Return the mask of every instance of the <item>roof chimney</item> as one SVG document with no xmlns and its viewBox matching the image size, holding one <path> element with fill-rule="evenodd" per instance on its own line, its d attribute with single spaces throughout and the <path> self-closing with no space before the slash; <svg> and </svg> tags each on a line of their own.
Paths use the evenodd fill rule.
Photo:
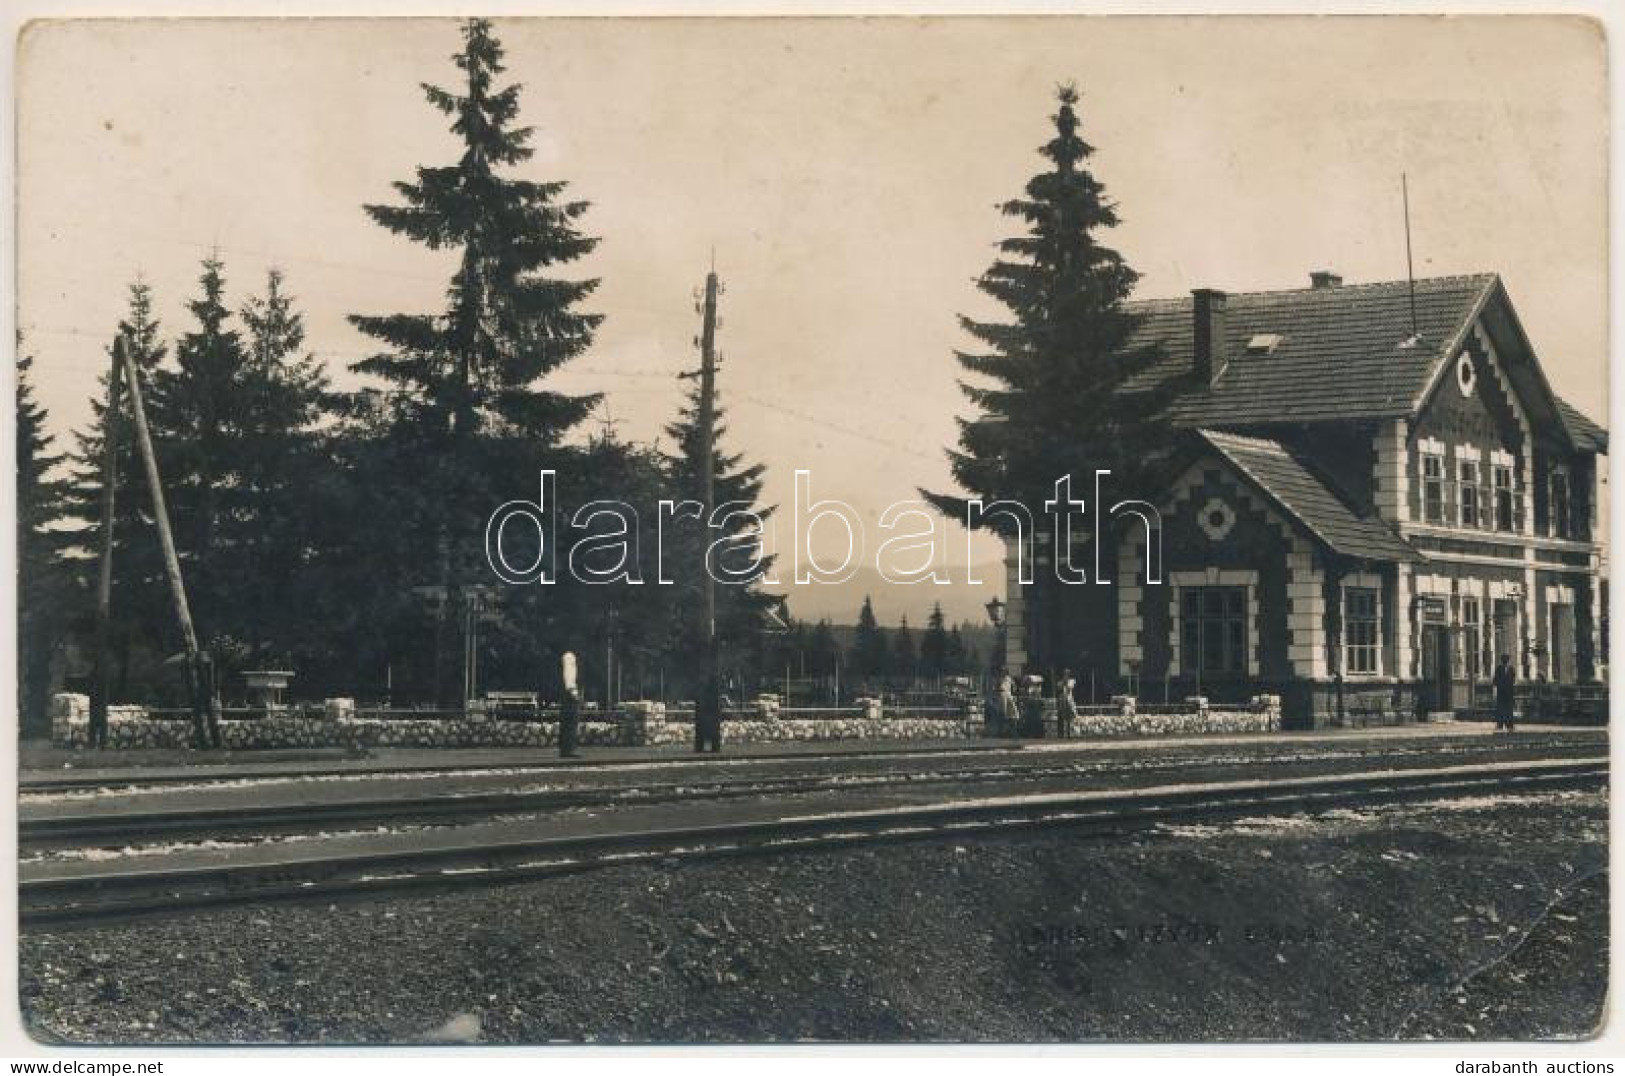
<svg viewBox="0 0 1625 1076">
<path fill-rule="evenodd" d="M 1225 348 L 1226 336 L 1226 322 L 1225 313 L 1226 293 L 1215 289 L 1201 288 L 1193 290 L 1194 354 L 1193 370 L 1196 376 L 1211 386 L 1222 373 L 1228 360 Z"/>
<path fill-rule="evenodd" d="M 1335 288 L 1341 286 L 1343 282 L 1342 276 L 1330 270 L 1318 270 L 1310 272 L 1310 277 L 1312 288 L 1317 289 Z"/>
</svg>

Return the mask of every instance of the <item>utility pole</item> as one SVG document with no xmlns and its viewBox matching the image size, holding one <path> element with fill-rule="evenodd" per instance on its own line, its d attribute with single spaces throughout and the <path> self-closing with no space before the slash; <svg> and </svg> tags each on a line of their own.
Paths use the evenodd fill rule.
<svg viewBox="0 0 1625 1076">
<path fill-rule="evenodd" d="M 143 460 L 168 581 L 185 648 L 187 673 L 193 712 L 194 737 L 200 747 L 214 739 L 212 717 L 213 685 L 205 674 L 170 525 L 161 479 L 144 408 L 138 373 L 130 357 L 125 337 L 121 334 L 115 345 L 115 363 L 123 364 L 129 383 L 129 390 L 137 442 Z"/>
<path fill-rule="evenodd" d="M 720 287 L 717 275 L 713 267 L 706 279 L 702 324 L 699 417 L 702 436 L 701 453 L 703 512 L 702 526 L 708 527 L 715 500 L 714 450 L 715 430 L 715 383 L 716 367 L 715 344 L 717 321 L 717 303 Z M 717 659 L 715 582 L 707 558 L 704 574 L 704 611 L 709 643 L 711 676 L 717 674 Z"/>
<path fill-rule="evenodd" d="M 111 689 L 112 672 L 111 637 L 111 592 L 117 483 L 119 476 L 118 459 L 121 443 L 122 380 L 125 351 L 125 338 L 121 332 L 112 350 L 104 425 L 104 456 L 102 467 L 100 558 L 97 589 L 95 649 L 95 677 L 91 699 L 88 730 L 90 747 L 105 746 L 107 730 L 107 710 Z"/>
<path fill-rule="evenodd" d="M 712 268 L 707 274 L 703 298 L 696 294 L 697 310 L 702 316 L 702 331 L 697 341 L 701 354 L 701 369 L 681 374 L 683 378 L 698 377 L 700 384 L 698 407 L 702 510 L 700 524 L 703 548 L 709 552 L 710 544 L 702 539 L 709 534 L 710 515 L 715 505 L 715 429 L 717 301 L 722 289 L 715 271 L 713 254 Z M 717 632 L 715 582 L 708 555 L 702 559 L 703 614 L 706 636 L 706 684 L 696 716 L 696 751 L 708 739 L 702 732 L 705 717 L 715 721 L 720 730 L 720 658 Z M 716 739 L 714 749 L 720 749 L 720 739 Z"/>
</svg>

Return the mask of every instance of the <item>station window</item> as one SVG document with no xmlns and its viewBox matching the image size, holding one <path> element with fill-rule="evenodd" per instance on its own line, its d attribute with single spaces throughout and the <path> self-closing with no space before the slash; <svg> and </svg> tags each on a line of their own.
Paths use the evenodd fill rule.
<svg viewBox="0 0 1625 1076">
<path fill-rule="evenodd" d="M 1184 673 L 1245 673 L 1247 669 L 1246 656 L 1246 588 L 1239 586 L 1199 586 L 1180 588 L 1181 666 Z"/>
<path fill-rule="evenodd" d="M 1549 481 L 1550 501 L 1550 533 L 1552 537 L 1565 538 L 1570 537 L 1572 524 L 1569 479 L 1567 469 L 1557 468 L 1551 472 Z"/>
<path fill-rule="evenodd" d="M 1444 523 L 1445 499 L 1444 492 L 1445 484 L 1444 456 L 1430 452 L 1422 454 L 1423 496 L 1424 521 L 1430 523 Z"/>
<path fill-rule="evenodd" d="M 1380 672 L 1380 621 L 1379 590 L 1373 587 L 1346 587 L 1344 591 L 1345 671 L 1352 675 L 1372 675 Z"/>
<path fill-rule="evenodd" d="M 1494 465 L 1493 470 L 1495 529 L 1509 532 L 1515 530 L 1515 505 L 1512 470 L 1508 465 Z"/>
<path fill-rule="evenodd" d="M 1462 596 L 1461 601 L 1461 615 L 1463 672 L 1469 681 L 1478 681 L 1483 673 L 1482 634 L 1482 621 L 1480 599 L 1474 596 Z"/>
<path fill-rule="evenodd" d="M 1480 497 L 1480 473 L 1478 461 L 1462 460 L 1459 464 L 1459 487 L 1460 523 L 1461 527 L 1477 529 L 1483 525 Z"/>
</svg>

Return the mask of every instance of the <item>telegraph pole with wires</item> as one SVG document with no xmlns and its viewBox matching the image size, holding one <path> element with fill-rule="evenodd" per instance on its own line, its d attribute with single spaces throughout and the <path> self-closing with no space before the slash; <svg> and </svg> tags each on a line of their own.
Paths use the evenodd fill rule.
<svg viewBox="0 0 1625 1076">
<path fill-rule="evenodd" d="M 718 297 L 723 290 L 715 270 L 714 262 L 707 275 L 702 299 L 698 297 L 698 311 L 702 316 L 702 327 L 698 342 L 701 358 L 700 370 L 682 374 L 684 378 L 699 377 L 698 421 L 700 430 L 700 456 L 702 517 L 701 526 L 704 534 L 715 504 L 715 401 L 718 360 L 716 352 L 717 312 Z M 696 750 L 704 739 L 701 716 L 715 722 L 713 748 L 720 751 L 720 658 L 716 619 L 716 585 L 707 556 L 702 563 L 703 616 L 706 635 L 706 684 L 701 701 L 702 707 L 717 710 L 712 714 L 696 714 Z"/>
<path fill-rule="evenodd" d="M 701 432 L 701 458 L 704 522 L 708 524 L 715 500 L 715 405 L 717 301 L 720 290 L 719 280 L 713 266 L 706 279 L 702 324 L 699 413 Z M 704 575 L 704 613 L 710 653 L 710 673 L 715 676 L 717 661 L 715 581 L 707 563 Z"/>
<path fill-rule="evenodd" d="M 1420 337 L 1416 301 L 1416 290 L 1413 259 L 1408 194 L 1408 175 L 1402 171 L 1402 205 L 1406 248 L 1407 272 L 1412 339 L 1418 341 Z"/>
<path fill-rule="evenodd" d="M 88 726 L 89 746 L 96 748 L 105 746 L 107 735 L 107 711 L 112 682 L 111 639 L 111 600 L 117 491 L 119 475 L 118 458 L 121 448 L 120 426 L 124 338 L 121 334 L 112 349 L 105 416 L 102 476 L 100 555 L 96 598 L 95 667 Z"/>
<path fill-rule="evenodd" d="M 100 697 L 92 709 L 92 742 L 106 734 L 107 671 L 110 660 L 108 643 L 114 542 L 113 534 L 121 388 L 128 394 L 136 446 L 143 464 L 166 575 L 184 648 L 184 659 L 193 716 L 193 745 L 221 747 L 213 664 L 199 646 L 171 528 L 160 472 L 146 415 L 137 366 L 131 356 L 127 337 L 121 333 L 114 341 L 103 473 L 102 544 L 98 581 L 97 684 Z"/>
</svg>

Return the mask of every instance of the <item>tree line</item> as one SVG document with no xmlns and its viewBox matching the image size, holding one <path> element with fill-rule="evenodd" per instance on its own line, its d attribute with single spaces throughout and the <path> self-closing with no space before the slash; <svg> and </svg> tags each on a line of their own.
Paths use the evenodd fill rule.
<svg viewBox="0 0 1625 1076">
<path fill-rule="evenodd" d="M 707 432 L 692 392 L 666 429 L 670 449 L 578 434 L 600 398 L 553 391 L 546 377 L 589 349 L 602 317 L 588 308 L 598 282 L 568 272 L 597 242 L 582 229 L 589 207 L 560 183 L 511 176 L 530 155 L 530 128 L 517 125 L 519 85 L 498 85 L 504 52 L 486 20 L 465 23 L 455 89 L 424 85 L 427 101 L 447 117 L 461 155 L 393 184 L 395 201 L 365 206 L 372 221 L 407 240 L 457 257 L 440 310 L 355 313 L 351 323 L 378 346 L 350 368 L 379 387 L 339 393 L 304 346 L 304 325 L 286 278 L 274 271 L 238 306 L 228 299 L 226 265 L 205 258 L 183 330 L 169 349 L 145 283 L 131 284 L 121 333 L 151 397 L 150 409 L 184 570 L 200 629 L 222 672 L 279 665 L 297 672 L 299 695 L 360 694 L 402 701 L 462 702 L 462 636 L 478 630 L 483 684 L 553 694 L 560 653 L 576 651 L 588 689 L 681 697 L 705 662 L 697 572 L 670 586 L 582 585 L 563 572 L 554 586 L 492 589 L 483 559 L 483 523 L 491 509 L 517 495 L 510 479 L 555 470 L 560 516 L 608 491 L 653 517 L 660 499 L 702 499 L 701 443 L 711 434 L 717 499 L 759 507 L 762 468 L 724 449 L 721 411 Z M 1081 137 L 1077 90 L 1061 86 L 1044 168 L 1001 211 L 1020 225 L 976 285 L 1009 313 L 1002 321 L 960 318 L 975 347 L 957 354 L 970 409 L 948 461 L 959 489 L 977 498 L 1021 500 L 1035 518 L 1062 474 L 1084 489 L 1104 467 L 1129 489 L 1152 490 L 1171 446 L 1157 415 L 1180 378 L 1132 396 L 1118 390 L 1159 356 L 1131 345 L 1135 319 L 1123 306 L 1139 276 L 1100 237 L 1119 217 L 1086 163 L 1095 150 Z M 65 453 L 51 444 L 20 340 L 17 415 L 21 689 L 25 727 L 39 728 L 50 683 L 85 681 L 108 414 L 101 403 Z M 796 624 L 781 600 L 750 583 L 719 585 L 717 623 L 724 672 L 733 683 L 769 680 L 810 655 L 819 676 L 844 664 L 860 677 L 969 672 L 982 660 L 934 615 L 917 641 L 908 625 L 881 630 L 867 600 L 847 649 L 829 624 Z M 179 700 L 178 632 L 170 614 L 144 480 L 127 437 L 114 453 L 117 498 L 112 650 L 114 699 Z M 1064 594 L 1041 565 L 1026 602 L 1027 651 L 1040 666 L 1109 667 L 1112 591 Z M 709 535 L 678 525 L 664 542 L 675 563 L 703 564 Z M 963 493 L 920 491 L 949 518 L 964 518 Z M 658 543 L 641 543 L 639 557 L 658 557 Z M 733 555 L 757 553 L 747 534 Z"/>
<path fill-rule="evenodd" d="M 457 159 L 393 184 L 394 201 L 364 207 L 375 223 L 419 245 L 458 255 L 442 310 L 356 313 L 350 320 L 377 348 L 350 368 L 378 387 L 337 392 L 304 341 L 304 322 L 288 279 L 276 269 L 240 304 L 230 297 L 227 267 L 218 256 L 204 258 L 182 332 L 169 345 L 148 284 L 130 285 L 126 314 L 108 337 L 123 336 L 141 381 L 194 620 L 226 683 L 244 668 L 290 668 L 299 695 L 362 694 L 403 702 L 462 703 L 464 633 L 479 632 L 480 681 L 487 686 L 555 694 L 559 654 L 577 651 L 586 685 L 662 679 L 679 692 L 703 645 L 693 570 L 671 587 L 575 584 L 565 575 L 548 588 L 494 588 L 484 557 L 484 522 L 493 508 L 516 495 L 515 480 L 553 468 L 563 514 L 609 491 L 652 517 L 660 500 L 701 497 L 700 418 L 692 394 L 667 427 L 669 449 L 579 433 L 600 398 L 552 391 L 546 377 L 589 348 L 602 316 L 587 309 L 598 282 L 568 273 L 597 243 L 581 229 L 589 204 L 569 197 L 567 184 L 516 178 L 509 173 L 531 156 L 530 129 L 517 124 L 519 85 L 499 85 L 504 53 L 488 21 L 465 23 L 455 88 L 423 87 L 461 144 Z M 33 393 L 31 360 L 20 359 L 17 397 L 23 713 L 27 731 L 40 729 L 52 683 L 88 683 L 109 416 L 104 375 L 90 422 L 58 453 Z M 182 648 L 165 583 L 146 480 L 126 422 L 113 454 L 116 500 L 111 649 L 113 700 L 180 703 L 184 685 L 172 659 Z M 760 661 L 787 623 L 779 602 L 751 584 L 719 585 L 718 622 L 727 661 L 743 669 Z M 718 498 L 758 506 L 762 469 L 725 450 L 719 411 L 713 464 Z M 665 543 L 673 563 L 700 565 L 712 536 L 678 524 Z"/>
</svg>

